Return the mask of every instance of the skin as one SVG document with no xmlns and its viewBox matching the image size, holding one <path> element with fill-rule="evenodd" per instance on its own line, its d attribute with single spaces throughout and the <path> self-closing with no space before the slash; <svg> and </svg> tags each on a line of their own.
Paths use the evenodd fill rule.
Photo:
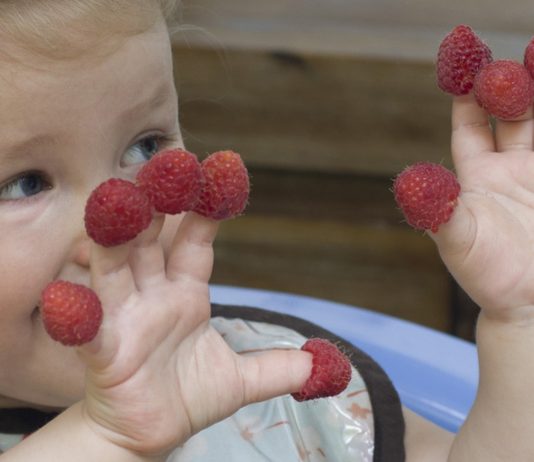
<svg viewBox="0 0 534 462">
<path fill-rule="evenodd" d="M 147 135 L 166 139 L 156 147 L 181 146 L 169 40 L 162 19 L 146 33 L 126 38 L 107 53 L 84 54 L 72 60 L 54 61 L 35 54 L 4 38 L 0 66 L 0 117 L 3 135 L 0 141 L 0 335 L 0 393 L 3 407 L 23 405 L 68 410 L 1 457 L 3 461 L 70 460 L 75 452 L 76 460 L 163 461 L 170 450 L 196 433 L 247 404 L 299 390 L 311 371 L 311 355 L 298 351 L 274 351 L 252 356 L 236 356 L 209 324 L 209 282 L 217 223 L 194 214 L 171 218 L 158 217 L 150 228 L 131 243 L 107 250 L 89 241 L 83 228 L 85 200 L 96 185 L 111 177 L 132 179 L 149 154 Z M 407 461 L 417 462 L 525 460 L 525 454 L 533 454 L 531 398 L 534 371 L 529 367 L 534 346 L 533 231 L 534 218 L 533 155 L 534 126 L 530 112 L 518 121 L 497 122 L 495 132 L 471 96 L 454 99 L 452 149 L 462 191 L 453 219 L 432 236 L 448 269 L 482 308 L 477 334 L 481 371 L 479 395 L 466 423 L 456 438 L 405 410 Z M 50 281 L 59 278 L 93 286 L 104 304 L 104 324 L 95 340 L 79 349 L 66 348 L 48 339 L 37 312 L 41 289 Z"/>
<path fill-rule="evenodd" d="M 0 395 L 44 406 L 65 407 L 82 397 L 84 368 L 75 351 L 52 341 L 45 333 L 37 309 L 42 288 L 51 280 L 64 279 L 83 284 L 90 285 L 90 244 L 83 227 L 84 202 L 93 188 L 111 176 L 132 180 L 144 161 L 139 141 L 147 136 L 166 136 L 170 146 L 182 146 L 177 119 L 177 104 L 167 40 L 159 40 L 164 32 L 161 28 L 143 37 L 134 38 L 115 54 L 101 61 L 91 56 L 74 61 L 54 62 L 22 50 L 23 58 L 19 63 L 3 63 L 0 67 L 0 95 L 3 101 L 2 112 L 3 137 L 0 141 L 0 225 L 1 229 L 0 248 L 4 263 L 0 270 L 0 343 Z M 15 177 L 26 172 L 38 172 L 48 184 L 34 190 L 37 194 L 24 193 L 21 181 L 8 187 Z M 168 247 L 179 218 L 167 222 L 163 242 Z M 12 147 L 38 137 L 36 141 L 18 150 Z M 135 47 L 146 46 L 144 53 L 134 53 Z M 157 106 L 150 107 L 155 97 Z M 151 152 L 145 148 L 146 158 Z M 133 113 L 123 114 L 133 108 Z"/>
<path fill-rule="evenodd" d="M 532 285 L 534 253 L 532 244 L 534 237 L 534 185 L 531 180 L 534 169 L 534 122 L 532 108 L 515 120 L 497 120 L 493 127 L 486 112 L 477 105 L 473 95 L 454 98 L 452 114 L 452 157 L 462 189 L 459 203 L 451 220 L 433 237 L 444 262 L 452 274 L 481 309 L 477 327 L 477 343 L 480 367 L 480 383 L 475 404 L 453 445 L 450 460 L 496 461 L 509 460 L 529 460 L 534 452 L 534 443 L 528 432 L 532 427 L 531 388 L 534 384 L 534 370 L 530 367 L 532 350 L 534 346 L 534 290 Z"/>
<path fill-rule="evenodd" d="M 65 408 L 83 399 L 81 413 L 93 432 L 122 447 L 144 453 L 161 452 L 186 440 L 190 435 L 232 413 L 247 403 L 299 390 L 311 371 L 311 355 L 298 351 L 277 351 L 249 358 L 235 355 L 209 323 L 209 300 L 208 285 L 213 259 L 212 244 L 218 224 L 195 214 L 165 219 L 160 215 L 146 232 L 129 244 L 110 249 L 101 248 L 87 238 L 83 224 L 84 205 L 89 194 L 99 183 L 113 176 L 132 180 L 147 156 L 138 141 L 154 135 L 168 139 L 158 147 L 181 146 L 170 44 L 162 19 L 151 30 L 114 45 L 111 52 L 85 56 L 69 61 L 51 61 L 6 43 L 6 49 L 22 58 L 0 66 L 0 89 L 4 135 L 0 143 L 0 251 L 2 255 L 0 323 L 0 390 L 4 406 L 27 404 L 37 407 Z M 44 330 L 37 308 L 42 288 L 56 278 L 93 286 L 102 300 L 105 314 L 103 326 L 94 341 L 79 349 L 67 348 L 51 340 Z M 30 195 L 20 178 L 33 184 Z M 152 408 L 143 407 L 146 399 L 151 400 Z"/>
</svg>

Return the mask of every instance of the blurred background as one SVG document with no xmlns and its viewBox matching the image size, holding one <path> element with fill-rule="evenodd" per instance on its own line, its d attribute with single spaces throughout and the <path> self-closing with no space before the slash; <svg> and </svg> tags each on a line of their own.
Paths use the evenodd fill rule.
<svg viewBox="0 0 534 462">
<path fill-rule="evenodd" d="M 233 149 L 241 154 L 251 173 L 252 192 L 245 216 L 223 223 L 216 244 L 216 260 L 212 282 L 302 294 L 359 306 L 405 319 L 472 341 L 477 308 L 449 276 L 429 238 L 405 224 L 391 194 L 392 178 L 406 166 L 419 160 L 439 161 L 450 168 L 449 137 L 450 98 L 436 87 L 434 61 L 441 39 L 458 24 L 469 24 L 492 49 L 494 58 L 522 60 L 523 50 L 534 32 L 531 9 L 526 0 L 515 0 L 503 6 L 501 1 L 447 0 L 272 0 L 263 3 L 246 0 L 184 0 L 179 13 L 180 27 L 173 39 L 177 85 L 181 102 L 180 118 L 187 148 L 202 157 L 216 150 Z"/>
</svg>

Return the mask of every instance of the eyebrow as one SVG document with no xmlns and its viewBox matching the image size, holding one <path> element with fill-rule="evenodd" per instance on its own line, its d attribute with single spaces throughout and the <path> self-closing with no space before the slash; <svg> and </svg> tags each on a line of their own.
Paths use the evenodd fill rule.
<svg viewBox="0 0 534 462">
<path fill-rule="evenodd" d="M 38 134 L 31 137 L 15 143 L 7 147 L 4 151 L 0 153 L 0 163 L 7 163 L 15 161 L 20 158 L 20 154 L 26 152 L 31 152 L 35 147 L 54 146 L 58 144 L 58 137 L 51 134 Z M 128 120 L 133 118 L 139 113 L 152 111 L 160 107 L 168 101 L 171 96 L 168 84 L 161 84 L 152 91 L 150 95 L 132 106 L 126 109 L 119 115 L 118 120 Z"/>
<path fill-rule="evenodd" d="M 33 148 L 40 147 L 44 145 L 49 146 L 57 145 L 57 137 L 49 134 L 39 134 L 9 146 L 5 151 L 0 154 L 0 162 L 8 162 L 15 161 L 20 158 L 20 154 L 24 152 L 32 151 Z"/>
<path fill-rule="evenodd" d="M 124 110 L 121 114 L 119 118 L 122 119 L 127 119 L 131 118 L 140 113 L 147 111 L 152 111 L 161 106 L 167 102 L 171 96 L 169 92 L 169 85 L 166 83 L 158 86 L 152 91 L 149 97 L 140 101 L 136 104 Z"/>
</svg>

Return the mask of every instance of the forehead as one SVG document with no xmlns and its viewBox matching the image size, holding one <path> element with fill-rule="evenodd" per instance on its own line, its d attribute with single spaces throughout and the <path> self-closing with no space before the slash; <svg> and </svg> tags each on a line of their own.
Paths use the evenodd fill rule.
<svg viewBox="0 0 534 462">
<path fill-rule="evenodd" d="M 22 46 L 48 56 L 58 58 L 75 58 L 82 52 L 88 51 L 96 45 L 109 42 L 111 38 L 119 36 L 133 36 L 147 30 L 159 20 L 163 20 L 162 4 L 167 0 L 1 0 L 0 5 L 0 42 L 17 42 Z"/>
<path fill-rule="evenodd" d="M 172 63 L 169 38 L 163 21 L 144 33 L 129 37 L 122 37 L 119 42 L 100 44 L 104 48 L 85 53 L 76 58 L 65 60 L 56 60 L 7 44 L 5 48 L 14 59 L 0 59 L 0 97 L 2 101 L 0 108 L 0 122 L 23 120 L 25 126 L 34 122 L 39 125 L 54 122 L 49 113 L 55 111 L 58 117 L 79 111 L 111 111 L 126 104 L 135 105 L 136 101 L 149 98 L 155 93 L 171 92 L 173 87 Z"/>
</svg>

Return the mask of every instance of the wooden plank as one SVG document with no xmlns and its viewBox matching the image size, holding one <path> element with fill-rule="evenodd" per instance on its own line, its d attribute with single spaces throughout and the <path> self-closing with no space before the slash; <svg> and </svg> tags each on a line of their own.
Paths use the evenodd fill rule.
<svg viewBox="0 0 534 462">
<path fill-rule="evenodd" d="M 240 151 L 250 166 L 315 171 L 351 173 L 390 177 L 411 163 L 421 160 L 443 162 L 449 166 L 449 131 L 450 99 L 436 87 L 433 65 L 426 64 L 307 55 L 289 55 L 246 50 L 228 50 L 223 56 L 215 49 L 193 49 L 175 45 L 174 52 L 177 83 L 181 100 L 181 121 L 186 142 L 190 149 L 202 154 L 223 148 L 230 148 Z"/>
<path fill-rule="evenodd" d="M 464 23 L 471 25 L 489 43 L 497 57 L 521 59 L 524 47 L 532 35 L 533 10 L 527 0 L 519 0 L 509 3 L 503 12 L 502 2 L 491 0 L 485 1 L 483 7 L 477 2 L 465 2 L 461 0 L 439 1 L 406 0 L 402 2 L 394 0 L 366 0 L 355 2 L 348 0 L 321 2 L 309 0 L 276 0 L 260 3 L 243 0 L 184 0 L 181 12 L 181 21 L 184 25 L 176 36 L 177 41 L 200 44 L 221 44 L 226 48 L 251 48 L 267 50 L 277 49 L 294 52 L 336 54 L 347 54 L 368 57 L 433 61 L 439 43 L 445 34 L 457 24 Z"/>
<path fill-rule="evenodd" d="M 364 2 L 356 15 L 346 11 L 349 2 L 330 4 L 311 2 L 287 2 L 277 1 L 256 5 L 239 0 L 224 2 L 201 1 L 190 22 L 199 26 L 177 35 L 174 43 L 175 67 L 181 103 L 181 121 L 187 146 L 201 155 L 226 147 L 240 151 L 252 172 L 253 200 L 246 217 L 223 224 L 217 243 L 213 282 L 300 293 L 370 308 L 448 332 L 453 321 L 468 332 L 470 319 L 458 311 L 451 320 L 451 308 L 456 292 L 431 240 L 403 225 L 389 191 L 392 177 L 406 165 L 424 159 L 449 165 L 449 98 L 436 89 L 433 60 L 441 36 L 455 24 L 419 22 L 408 14 L 392 25 L 379 16 L 378 2 Z M 492 37 L 502 37 L 500 50 L 509 53 L 526 37 L 501 28 L 491 30 Z M 399 6 L 392 4 L 389 12 L 394 20 Z"/>
<path fill-rule="evenodd" d="M 388 179 L 364 177 L 345 174 L 333 174 L 309 172 L 288 172 L 277 170 L 254 169 L 250 172 L 251 178 L 251 195 L 247 213 L 269 216 L 331 222 L 342 222 L 347 224 L 373 226 L 381 228 L 396 228 L 407 229 L 401 213 L 397 208 L 391 189 L 392 184 Z"/>
<path fill-rule="evenodd" d="M 446 272 L 440 264 L 433 247 L 427 240 L 407 230 L 403 230 L 349 225 L 338 222 L 331 222 L 248 215 L 222 225 L 215 249 L 216 258 L 212 282 L 218 283 L 275 290 L 313 296 L 371 309 L 445 331 L 450 330 L 450 286 Z"/>
<path fill-rule="evenodd" d="M 400 214 L 396 209 L 386 180 L 308 173 L 292 173 L 281 171 L 252 170 L 253 187 L 250 205 L 245 216 L 223 223 L 215 247 L 216 260 L 212 282 L 297 293 L 365 307 L 445 331 L 449 331 L 451 326 L 451 292 L 450 279 L 431 240 L 401 223 Z"/>
<path fill-rule="evenodd" d="M 264 22 L 290 22 L 296 26 L 308 22 L 319 24 L 332 22 L 342 24 L 346 23 L 369 22 L 376 24 L 398 23 L 408 25 L 425 25 L 430 26 L 456 24 L 462 22 L 471 23 L 493 29 L 531 32 L 534 13 L 530 0 L 515 0 L 506 4 L 505 10 L 501 0 L 485 0 L 483 5 L 476 1 L 452 0 L 445 2 L 441 0 L 372 0 L 343 0 L 325 1 L 303 0 L 272 0 L 268 2 L 251 2 L 247 0 L 182 0 L 182 18 L 189 22 L 194 20 L 203 22 L 225 20 L 231 25 L 240 20 L 257 21 L 260 25 Z"/>
</svg>

